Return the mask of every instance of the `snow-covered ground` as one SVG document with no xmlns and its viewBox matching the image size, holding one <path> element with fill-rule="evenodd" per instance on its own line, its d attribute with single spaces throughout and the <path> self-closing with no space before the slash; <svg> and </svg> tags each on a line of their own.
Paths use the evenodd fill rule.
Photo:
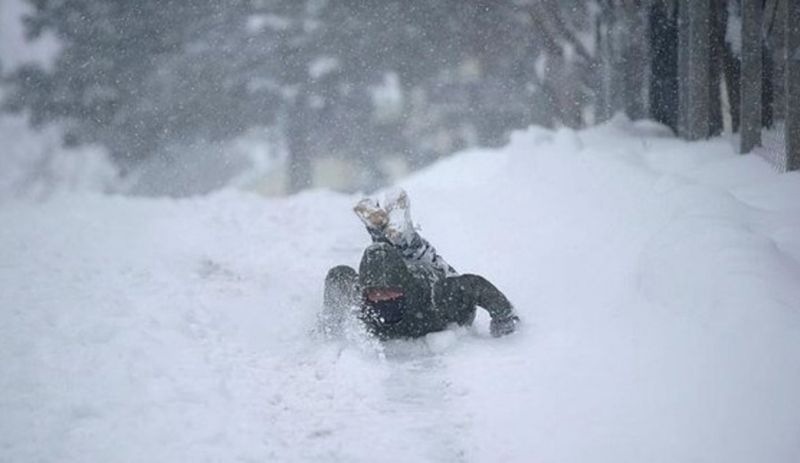
<svg viewBox="0 0 800 463">
<path fill-rule="evenodd" d="M 800 452 L 800 173 L 778 174 L 761 158 L 735 155 L 725 139 L 689 144 L 669 137 L 656 127 L 618 122 L 581 132 L 532 129 L 517 134 L 504 150 L 460 153 L 405 181 L 421 231 L 459 271 L 483 273 L 508 294 L 524 321 L 520 332 L 500 340 L 488 336 L 488 317 L 480 315 L 474 329 L 443 332 L 422 340 L 379 344 L 355 333 L 342 342 L 324 342 L 311 335 L 327 268 L 340 263 L 355 265 L 368 238 L 350 209 L 356 198 L 319 190 L 284 199 L 267 199 L 234 190 L 182 201 L 71 193 L 37 204 L 13 201 L 0 205 L 0 462 L 434 461 L 439 462 L 797 462 Z"/>
</svg>

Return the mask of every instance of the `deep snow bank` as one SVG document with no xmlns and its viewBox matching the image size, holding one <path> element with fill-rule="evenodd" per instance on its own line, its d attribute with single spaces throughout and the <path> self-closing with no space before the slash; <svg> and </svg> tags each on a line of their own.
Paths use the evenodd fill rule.
<svg viewBox="0 0 800 463">
<path fill-rule="evenodd" d="M 340 263 L 355 265 L 368 237 L 349 210 L 355 198 L 320 191 L 273 201 L 233 191 L 182 201 L 70 195 L 38 205 L 11 203 L 0 207 L 0 363 L 0 460 L 19 461 L 577 461 L 797 461 L 800 457 L 800 217 L 800 174 L 777 174 L 760 158 L 736 156 L 725 140 L 688 144 L 665 136 L 658 128 L 620 122 L 581 132 L 532 129 L 516 134 L 508 147 L 497 151 L 472 151 L 452 157 L 404 182 L 423 233 L 458 270 L 483 273 L 508 293 L 526 323 L 517 335 L 497 340 L 488 337 L 486 316 L 473 329 L 442 333 L 421 341 L 379 345 L 356 335 L 344 343 L 323 343 L 309 336 L 327 267 Z"/>
</svg>

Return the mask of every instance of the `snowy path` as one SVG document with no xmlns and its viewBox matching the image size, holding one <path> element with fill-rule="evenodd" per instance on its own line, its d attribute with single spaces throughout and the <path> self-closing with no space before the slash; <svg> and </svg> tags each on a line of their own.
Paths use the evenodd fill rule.
<svg viewBox="0 0 800 463">
<path fill-rule="evenodd" d="M 183 201 L 69 195 L 40 205 L 6 204 L 0 207 L 0 461 L 29 462 L 324 461 L 791 462 L 800 460 L 800 205 L 800 174 L 776 174 L 758 158 L 734 156 L 726 140 L 689 144 L 659 135 L 658 129 L 620 123 L 584 132 L 532 130 L 518 134 L 504 150 L 470 152 L 448 159 L 405 182 L 424 234 L 459 271 L 483 273 L 509 294 L 526 323 L 519 334 L 492 340 L 483 314 L 473 329 L 440 333 L 423 340 L 379 344 L 354 334 L 346 343 L 324 343 L 309 335 L 321 298 L 321 282 L 328 267 L 340 263 L 356 264 L 367 237 L 350 211 L 354 198 L 321 191 L 273 201 L 234 191 Z"/>
</svg>

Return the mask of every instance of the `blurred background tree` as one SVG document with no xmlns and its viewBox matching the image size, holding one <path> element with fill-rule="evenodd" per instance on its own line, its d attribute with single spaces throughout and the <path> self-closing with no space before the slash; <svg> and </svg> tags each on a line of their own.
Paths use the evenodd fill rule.
<svg viewBox="0 0 800 463">
<path fill-rule="evenodd" d="M 762 51 L 764 90 L 755 104 L 749 92 L 740 96 L 742 0 L 502 0 L 385 0 L 370 2 L 353 0 L 28 0 L 33 11 L 25 20 L 30 38 L 54 32 L 62 46 L 52 68 L 30 65 L 4 70 L 5 109 L 28 112 L 34 125 L 57 122 L 65 127 L 65 144 L 100 143 L 124 172 L 132 172 L 152 158 L 162 158 L 168 166 L 174 153 L 231 140 L 257 128 L 279 134 L 274 145 L 286 154 L 286 191 L 293 192 L 315 185 L 315 170 L 323 159 L 341 159 L 358 171 L 346 188 L 368 190 L 383 185 L 391 176 L 390 160 L 414 169 L 465 147 L 502 145 L 511 131 L 533 124 L 579 128 L 605 121 L 620 112 L 633 119 L 651 117 L 685 137 L 695 139 L 739 129 L 739 99 L 763 109 L 763 126 L 770 126 L 785 114 L 784 32 L 789 26 L 775 23 L 781 8 L 788 9 L 792 0 L 755 0 L 764 13 L 747 43 Z M 758 144 L 748 138 L 747 151 Z"/>
</svg>

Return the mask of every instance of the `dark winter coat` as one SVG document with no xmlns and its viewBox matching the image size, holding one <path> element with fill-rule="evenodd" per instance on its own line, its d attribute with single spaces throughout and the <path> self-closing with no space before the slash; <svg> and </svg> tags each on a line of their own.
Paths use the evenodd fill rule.
<svg viewBox="0 0 800 463">
<path fill-rule="evenodd" d="M 365 250 L 358 271 L 346 266 L 338 266 L 330 270 L 326 279 L 324 308 L 321 319 L 324 332 L 335 332 L 348 312 L 353 311 L 369 331 L 381 339 L 388 339 L 416 337 L 445 329 L 449 324 L 468 325 L 474 321 L 477 305 L 488 311 L 492 319 L 492 334 L 498 336 L 512 332 L 519 320 L 514 314 L 512 305 L 500 291 L 483 277 L 469 274 L 448 276 L 443 271 L 424 264 L 408 263 L 397 248 L 385 243 L 374 243 Z M 371 304 L 364 295 L 373 288 L 390 288 L 402 292 L 403 297 L 389 303 Z"/>
</svg>

